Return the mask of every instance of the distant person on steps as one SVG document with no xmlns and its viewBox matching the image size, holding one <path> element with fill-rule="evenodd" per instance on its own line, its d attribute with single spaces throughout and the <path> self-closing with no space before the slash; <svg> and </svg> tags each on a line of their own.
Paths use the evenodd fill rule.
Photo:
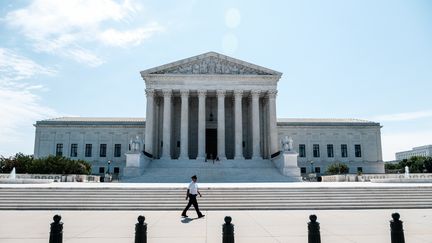
<svg viewBox="0 0 432 243">
<path fill-rule="evenodd" d="M 201 198 L 202 196 L 200 192 L 199 193 L 197 182 L 196 184 L 197 178 L 197 177 L 198 176 L 194 175 L 191 177 L 192 181 L 189 185 L 187 190 L 186 199 L 187 201 L 189 198 L 189 201 L 186 207 L 183 211 L 182 213 L 182 217 L 188 217 L 186 214 L 186 213 L 191 206 L 192 205 L 193 205 L 197 213 L 199 219 L 205 216 L 200 212 L 196 198 L 198 194 Z"/>
</svg>

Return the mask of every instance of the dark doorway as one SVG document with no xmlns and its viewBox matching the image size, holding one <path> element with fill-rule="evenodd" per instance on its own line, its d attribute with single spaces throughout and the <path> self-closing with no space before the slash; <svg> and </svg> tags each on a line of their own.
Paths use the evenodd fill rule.
<svg viewBox="0 0 432 243">
<path fill-rule="evenodd" d="M 206 151 L 207 159 L 215 159 L 217 155 L 217 129 L 206 129 Z"/>
</svg>

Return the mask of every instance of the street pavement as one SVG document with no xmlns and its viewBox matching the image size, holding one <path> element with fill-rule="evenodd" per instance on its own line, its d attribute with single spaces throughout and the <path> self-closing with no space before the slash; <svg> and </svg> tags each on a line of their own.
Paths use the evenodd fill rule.
<svg viewBox="0 0 432 243">
<path fill-rule="evenodd" d="M 323 243 L 390 243 L 390 234 L 389 221 L 393 212 L 399 212 L 404 223 L 406 242 L 413 243 L 432 243 L 432 209 L 376 210 L 324 210 L 314 211 L 296 210 L 288 211 L 284 210 L 240 211 L 204 211 L 205 217 L 197 220 L 195 212 L 192 207 L 188 214 L 191 218 L 185 219 L 180 217 L 181 212 L 173 211 L 0 211 L 0 243 L 18 243 L 22 242 L 41 243 L 47 243 L 49 238 L 49 229 L 52 218 L 55 214 L 61 214 L 64 225 L 64 243 L 86 243 L 90 242 L 111 243 L 129 243 L 134 242 L 134 230 L 138 215 L 144 215 L 148 224 L 148 243 L 222 243 L 222 226 L 225 216 L 232 216 L 232 222 L 235 226 L 235 243 L 296 243 L 307 242 L 307 224 L 310 214 L 316 214 L 321 225 L 321 235 Z"/>
</svg>

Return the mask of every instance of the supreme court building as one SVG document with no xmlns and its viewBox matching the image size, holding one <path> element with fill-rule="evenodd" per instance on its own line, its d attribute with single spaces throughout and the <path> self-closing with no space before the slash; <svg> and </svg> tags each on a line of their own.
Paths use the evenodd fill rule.
<svg viewBox="0 0 432 243">
<path fill-rule="evenodd" d="M 172 160 L 188 160 L 203 161 L 216 158 L 220 160 L 247 161 L 271 160 L 281 149 L 281 139 L 288 135 L 294 142 L 294 149 L 299 153 L 298 165 L 303 173 L 315 172 L 323 173 L 326 167 L 333 162 L 343 162 L 349 164 L 350 172 L 383 173 L 380 131 L 381 127 L 379 123 L 356 119 L 277 119 L 276 98 L 278 94 L 277 85 L 282 73 L 213 52 L 211 52 L 141 71 L 141 77 L 145 80 L 146 110 L 146 118 L 98 118 L 66 117 L 36 121 L 35 157 L 58 155 L 87 160 L 92 164 L 94 174 L 103 173 L 108 159 L 116 171 L 120 174 L 125 165 L 125 153 L 131 150 L 132 140 L 140 140 L 142 144 L 141 150 L 152 162 Z M 311 161 L 315 167 L 310 167 Z"/>
</svg>

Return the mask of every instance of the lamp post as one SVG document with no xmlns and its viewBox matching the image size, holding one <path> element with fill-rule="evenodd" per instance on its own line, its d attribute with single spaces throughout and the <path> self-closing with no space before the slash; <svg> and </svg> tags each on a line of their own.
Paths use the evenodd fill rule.
<svg viewBox="0 0 432 243">
<path fill-rule="evenodd" d="M 107 174 L 110 174 L 110 168 L 111 160 L 108 160 L 108 163 Z"/>
<path fill-rule="evenodd" d="M 314 173 L 314 168 L 313 164 L 314 166 L 314 161 L 311 160 L 310 162 L 311 166 L 311 173 Z"/>
</svg>

